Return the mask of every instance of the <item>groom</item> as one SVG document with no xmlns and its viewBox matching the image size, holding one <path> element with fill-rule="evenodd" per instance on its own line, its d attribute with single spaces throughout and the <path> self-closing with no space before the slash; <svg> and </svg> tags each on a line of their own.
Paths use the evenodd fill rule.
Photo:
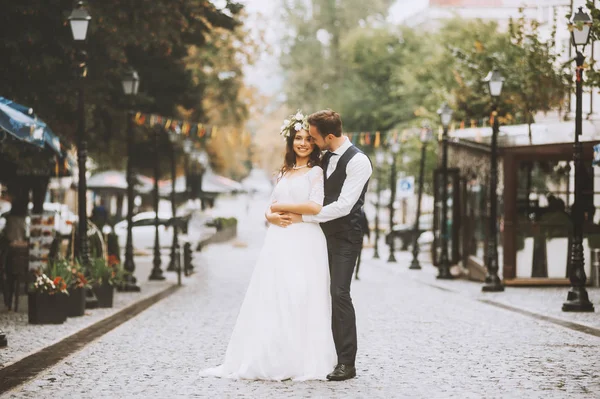
<svg viewBox="0 0 600 399">
<path fill-rule="evenodd" d="M 327 151 L 322 160 L 322 165 L 324 172 L 324 206 L 318 215 L 292 215 L 293 222 L 307 222 L 320 223 L 327 241 L 331 282 L 330 290 L 332 299 L 332 330 L 338 358 L 338 363 L 334 370 L 326 377 L 331 381 L 340 381 L 356 377 L 355 360 L 357 349 L 357 339 L 355 313 L 350 294 L 350 287 L 354 268 L 362 246 L 363 234 L 361 223 L 365 195 L 372 168 L 369 158 L 349 141 L 348 137 L 342 135 L 342 122 L 339 114 L 331 110 L 323 110 L 308 116 L 309 133 L 318 147 Z"/>
</svg>

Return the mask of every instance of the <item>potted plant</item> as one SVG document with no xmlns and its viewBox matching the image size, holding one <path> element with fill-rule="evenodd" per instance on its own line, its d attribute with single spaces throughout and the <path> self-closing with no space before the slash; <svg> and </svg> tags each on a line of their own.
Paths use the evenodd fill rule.
<svg viewBox="0 0 600 399">
<path fill-rule="evenodd" d="M 114 290 L 115 286 L 121 284 L 124 280 L 125 271 L 124 270 L 115 256 L 109 256 L 108 260 L 102 257 L 92 259 L 89 269 L 92 282 L 92 289 L 98 300 L 98 307 L 112 307 L 113 305 Z"/>
<path fill-rule="evenodd" d="M 56 262 L 59 262 L 70 271 L 70 279 L 68 285 L 69 296 L 67 300 L 67 317 L 78 317 L 84 315 L 86 302 L 86 289 L 91 287 L 88 280 L 84 274 L 81 265 L 77 262 L 71 262 L 65 259 L 61 259 Z"/>
<path fill-rule="evenodd" d="M 66 275 L 48 275 L 42 271 L 36 272 L 34 281 L 30 286 L 28 297 L 28 319 L 30 324 L 61 324 L 67 319 L 66 300 L 68 295 L 67 286 L 68 288 Z"/>
</svg>

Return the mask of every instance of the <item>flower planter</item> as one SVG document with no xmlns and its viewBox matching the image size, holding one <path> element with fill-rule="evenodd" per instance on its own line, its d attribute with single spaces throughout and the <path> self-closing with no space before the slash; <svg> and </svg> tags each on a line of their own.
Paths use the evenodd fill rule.
<svg viewBox="0 0 600 399">
<path fill-rule="evenodd" d="M 28 319 L 30 324 L 62 324 L 67 318 L 66 304 L 67 296 L 66 294 L 59 293 L 51 295 L 44 293 L 30 293 L 28 296 Z"/>
<path fill-rule="evenodd" d="M 69 290 L 69 295 L 66 300 L 67 304 L 67 317 L 76 317 L 83 316 L 85 311 L 86 300 L 85 289 L 81 288 L 73 288 Z"/>
<path fill-rule="evenodd" d="M 102 285 L 96 284 L 92 285 L 93 291 L 98 300 L 98 308 L 109 308 L 113 307 L 114 286 L 107 283 L 100 284 Z"/>
</svg>

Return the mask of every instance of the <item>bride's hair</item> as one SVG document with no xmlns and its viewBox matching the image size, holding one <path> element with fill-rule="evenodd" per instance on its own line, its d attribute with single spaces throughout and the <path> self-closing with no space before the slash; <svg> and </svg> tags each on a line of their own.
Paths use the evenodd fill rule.
<svg viewBox="0 0 600 399">
<path fill-rule="evenodd" d="M 280 176 L 293 169 L 296 162 L 296 154 L 294 150 L 293 145 L 295 139 L 296 131 L 293 135 L 289 135 L 286 139 L 286 152 L 284 158 L 284 162 L 282 167 L 280 171 Z M 321 157 L 320 153 L 320 149 L 313 143 L 313 150 L 309 156 L 308 163 L 308 167 L 319 166 Z"/>
</svg>

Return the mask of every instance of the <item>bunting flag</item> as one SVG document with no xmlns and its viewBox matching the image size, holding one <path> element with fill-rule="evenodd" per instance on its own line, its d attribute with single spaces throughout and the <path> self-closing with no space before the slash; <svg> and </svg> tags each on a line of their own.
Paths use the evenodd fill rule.
<svg viewBox="0 0 600 399">
<path fill-rule="evenodd" d="M 375 136 L 374 147 L 377 148 L 380 146 L 381 139 L 381 135 L 379 131 L 377 131 Z"/>
</svg>

